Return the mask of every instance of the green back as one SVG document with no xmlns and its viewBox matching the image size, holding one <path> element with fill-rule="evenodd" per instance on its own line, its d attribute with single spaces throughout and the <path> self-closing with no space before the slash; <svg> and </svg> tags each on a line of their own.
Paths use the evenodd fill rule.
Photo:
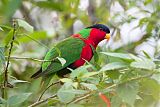
<svg viewBox="0 0 160 107">
<path fill-rule="evenodd" d="M 62 66 L 60 62 L 59 63 L 58 59 L 54 61 L 50 62 L 44 62 L 42 65 L 42 70 L 44 73 L 45 74 L 55 73 L 60 70 L 61 70 L 66 67 L 73 63 L 75 61 L 80 58 L 81 53 L 82 49 L 85 44 L 84 43 L 81 39 L 70 37 L 64 40 L 59 43 L 48 52 L 45 57 L 44 60 L 51 60 L 59 56 L 65 59 L 66 61 L 66 63 Z"/>
<path fill-rule="evenodd" d="M 90 34 L 91 29 L 83 29 L 78 33 L 82 36 L 81 37 L 86 39 L 86 37 L 87 39 Z"/>
</svg>

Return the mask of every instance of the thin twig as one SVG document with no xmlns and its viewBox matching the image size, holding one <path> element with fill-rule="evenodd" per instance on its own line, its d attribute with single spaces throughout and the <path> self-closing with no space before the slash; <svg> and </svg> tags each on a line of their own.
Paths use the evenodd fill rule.
<svg viewBox="0 0 160 107">
<path fill-rule="evenodd" d="M 56 60 L 58 58 L 55 58 L 51 60 L 43 60 L 35 58 L 26 57 L 22 57 L 10 56 L 10 59 L 20 60 L 24 59 L 29 60 L 40 62 L 50 62 Z M 8 56 L 5 56 L 5 58 L 8 58 Z"/>
<path fill-rule="evenodd" d="M 29 107 L 34 107 L 39 105 L 47 101 L 52 98 L 54 98 L 58 95 L 56 94 L 53 95 L 45 99 L 34 103 L 28 106 Z"/>
<path fill-rule="evenodd" d="M 77 103 L 78 102 L 91 96 L 93 93 L 89 93 L 84 96 L 78 98 L 68 103 L 68 104 L 71 103 Z"/>
<path fill-rule="evenodd" d="M 37 102 L 40 101 L 45 92 L 52 86 L 56 85 L 57 84 L 61 82 L 59 81 L 57 81 L 53 83 L 48 86 L 42 93 L 38 99 Z"/>
<path fill-rule="evenodd" d="M 12 39 L 10 43 L 9 53 L 7 58 L 7 62 L 4 72 L 4 87 L 7 87 L 8 81 L 8 70 L 9 64 L 11 53 L 13 46 L 14 41 L 16 33 L 16 23 L 17 22 L 13 21 L 13 28 L 14 26 L 13 31 L 13 35 Z"/>
</svg>

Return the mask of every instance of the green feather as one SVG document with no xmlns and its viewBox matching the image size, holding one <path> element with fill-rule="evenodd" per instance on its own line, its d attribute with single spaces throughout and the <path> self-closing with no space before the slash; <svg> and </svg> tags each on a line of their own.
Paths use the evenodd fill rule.
<svg viewBox="0 0 160 107">
<path fill-rule="evenodd" d="M 66 61 L 66 63 L 62 66 L 58 59 L 55 60 L 51 62 L 44 62 L 42 65 L 42 70 L 43 74 L 49 74 L 58 72 L 58 71 L 63 69 L 64 68 L 68 66 L 78 59 L 80 58 L 81 53 L 82 49 L 85 44 L 84 43 L 81 39 L 70 37 L 64 40 L 59 43 L 49 51 L 46 55 L 44 60 L 51 60 L 57 57 L 61 57 L 65 59 Z"/>
<path fill-rule="evenodd" d="M 81 30 L 78 34 L 80 34 L 82 38 L 88 38 L 88 37 L 90 34 L 91 29 L 85 29 Z"/>
</svg>

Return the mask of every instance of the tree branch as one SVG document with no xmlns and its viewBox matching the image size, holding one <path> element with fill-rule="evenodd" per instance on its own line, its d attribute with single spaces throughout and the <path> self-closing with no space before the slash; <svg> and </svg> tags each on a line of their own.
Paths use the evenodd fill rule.
<svg viewBox="0 0 160 107">
<path fill-rule="evenodd" d="M 34 107 L 39 105 L 47 101 L 52 98 L 54 98 L 58 95 L 56 94 L 53 95 L 45 99 L 34 103 L 28 106 L 29 107 Z"/>
<path fill-rule="evenodd" d="M 80 101 L 89 97 L 94 93 L 92 92 L 93 93 L 89 93 L 84 96 L 78 98 L 68 103 L 68 104 L 71 103 L 76 103 Z"/>
<path fill-rule="evenodd" d="M 23 60 L 23 59 L 35 61 L 40 62 L 50 62 L 56 60 L 58 58 L 55 58 L 51 60 L 43 60 L 35 58 L 26 57 L 22 57 L 10 56 L 10 59 Z M 8 56 L 5 56 L 5 58 L 8 58 Z"/>
<path fill-rule="evenodd" d="M 40 101 L 45 92 L 52 86 L 56 85 L 57 84 L 61 82 L 59 81 L 57 81 L 51 84 L 44 90 L 40 96 L 37 101 Z"/>
<path fill-rule="evenodd" d="M 13 34 L 12 39 L 10 43 L 9 53 L 7 58 L 7 62 L 4 72 L 4 85 L 3 83 L 4 87 L 7 87 L 8 81 L 8 70 L 9 64 L 11 53 L 13 47 L 13 43 L 15 38 L 16 32 L 16 23 L 14 19 L 13 22 Z"/>
<path fill-rule="evenodd" d="M 8 87 L 12 88 L 13 86 L 12 85 L 8 83 L 8 70 L 10 59 L 11 53 L 13 46 L 14 41 L 16 33 L 16 22 L 17 21 L 13 20 L 13 32 L 12 39 L 10 43 L 10 46 L 8 55 L 6 65 L 4 71 L 4 79 L 2 91 L 2 98 L 8 97 L 7 96 L 7 93 L 5 89 L 7 87 Z M 6 99 L 7 99 L 8 98 L 6 98 Z"/>
</svg>

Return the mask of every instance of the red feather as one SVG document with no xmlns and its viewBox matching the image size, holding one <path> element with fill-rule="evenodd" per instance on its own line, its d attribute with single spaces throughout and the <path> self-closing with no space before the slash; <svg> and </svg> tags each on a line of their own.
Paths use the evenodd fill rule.
<svg viewBox="0 0 160 107">
<path fill-rule="evenodd" d="M 82 38 L 80 34 L 71 35 L 74 36 L 72 37 L 79 38 L 84 41 L 85 45 L 82 50 L 81 54 L 80 59 L 76 60 L 73 64 L 74 67 L 78 67 L 82 66 L 85 62 L 85 60 L 90 61 L 93 55 L 92 49 L 90 45 L 91 45 L 96 49 L 97 46 L 99 42 L 103 40 L 105 36 L 105 32 L 102 31 L 97 29 L 93 28 L 90 33 L 89 37 L 86 39 Z"/>
</svg>

